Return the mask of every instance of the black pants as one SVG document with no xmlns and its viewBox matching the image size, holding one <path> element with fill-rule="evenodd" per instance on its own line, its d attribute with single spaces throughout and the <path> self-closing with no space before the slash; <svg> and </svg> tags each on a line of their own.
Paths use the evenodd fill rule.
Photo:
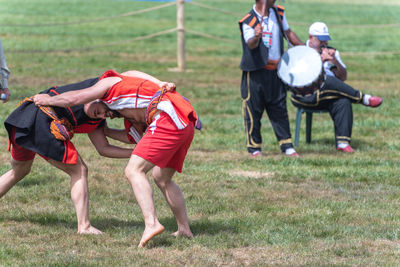
<svg viewBox="0 0 400 267">
<path fill-rule="evenodd" d="M 243 99 L 242 105 L 245 127 L 245 132 L 247 140 L 247 148 L 249 152 L 253 152 L 257 150 L 261 150 L 262 138 L 260 130 L 261 130 L 261 119 L 265 109 L 266 111 L 282 151 L 284 152 L 287 148 L 293 147 L 291 137 L 286 101 L 286 90 L 277 75 L 277 70 L 273 71 L 262 69 L 257 71 L 247 72 L 243 72 L 242 76 L 241 91 L 241 95 Z"/>
<path fill-rule="evenodd" d="M 353 120 L 352 103 L 361 103 L 363 98 L 363 94 L 335 77 L 327 76 L 324 85 L 312 95 L 308 96 L 297 96 L 292 94 L 291 99 L 292 102 L 295 106 L 310 109 L 324 109 L 328 110 L 334 123 L 336 143 L 350 143 L 351 139 Z"/>
</svg>

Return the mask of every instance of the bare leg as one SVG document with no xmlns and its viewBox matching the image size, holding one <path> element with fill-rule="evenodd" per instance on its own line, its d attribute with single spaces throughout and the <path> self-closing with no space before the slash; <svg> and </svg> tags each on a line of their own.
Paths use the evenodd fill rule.
<svg viewBox="0 0 400 267">
<path fill-rule="evenodd" d="M 21 180 L 30 172 L 33 161 L 33 158 L 32 160 L 24 161 L 18 161 L 11 158 L 11 161 L 12 169 L 7 172 L 0 177 L 0 198 L 6 194 L 13 186 Z"/>
<path fill-rule="evenodd" d="M 71 187 L 71 198 L 76 210 L 78 225 L 78 234 L 102 234 L 102 232 L 94 227 L 90 225 L 89 214 L 89 200 L 88 181 L 87 179 L 88 175 L 88 171 L 87 167 L 79 155 L 78 156 L 77 165 L 66 164 L 52 160 L 48 162 L 70 175 L 71 181 L 70 185 Z"/>
<path fill-rule="evenodd" d="M 157 185 L 163 193 L 176 219 L 178 227 L 178 231 L 173 234 L 175 236 L 182 236 L 192 238 L 193 235 L 190 229 L 189 222 L 186 210 L 185 202 L 183 194 L 179 186 L 172 181 L 172 177 L 176 171 L 170 168 L 166 168 L 162 169 L 157 166 L 153 168 L 153 176 Z"/>
<path fill-rule="evenodd" d="M 160 223 L 157 218 L 154 205 L 153 192 L 150 184 L 145 174 L 155 165 L 142 158 L 135 155 L 132 155 L 128 164 L 125 170 L 126 176 L 132 187 L 135 196 L 138 203 L 140 207 L 144 218 L 145 224 L 145 229 L 138 247 L 145 247 L 148 241 L 155 236 L 160 234 L 164 231 L 164 227 Z"/>
</svg>

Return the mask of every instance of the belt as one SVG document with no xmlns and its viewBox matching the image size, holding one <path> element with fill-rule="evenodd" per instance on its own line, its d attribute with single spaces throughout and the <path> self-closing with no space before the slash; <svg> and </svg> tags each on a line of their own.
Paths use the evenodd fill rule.
<svg viewBox="0 0 400 267">
<path fill-rule="evenodd" d="M 268 60 L 267 65 L 264 66 L 264 69 L 271 70 L 276 70 L 279 62 L 281 60 L 279 59 L 277 60 Z"/>
<path fill-rule="evenodd" d="M 153 96 L 146 110 L 146 121 L 147 125 L 150 125 L 152 123 L 153 119 L 154 116 L 160 113 L 160 112 L 157 108 L 157 106 L 162 99 L 163 96 L 167 93 L 167 89 L 166 88 L 158 90 Z"/>
</svg>

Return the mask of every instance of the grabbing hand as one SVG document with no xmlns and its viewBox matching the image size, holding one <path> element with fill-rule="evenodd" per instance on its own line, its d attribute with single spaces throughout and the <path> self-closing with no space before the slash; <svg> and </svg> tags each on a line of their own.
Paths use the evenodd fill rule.
<svg viewBox="0 0 400 267">
<path fill-rule="evenodd" d="M 0 89 L 1 98 L 3 101 L 3 103 L 5 103 L 9 100 L 10 96 L 10 93 L 8 88 L 3 88 L 5 89 Z M 6 96 L 5 97 L 5 98 L 2 97 Z"/>
<path fill-rule="evenodd" d="M 50 102 L 51 96 L 47 94 L 36 94 L 36 95 L 32 97 L 33 101 L 34 102 L 36 106 L 49 106 L 50 104 Z"/>
<path fill-rule="evenodd" d="M 327 48 L 322 48 L 321 54 L 321 58 L 323 62 L 327 61 L 331 61 L 333 60 L 335 56 L 335 51 L 336 53 L 335 49 Z"/>
<path fill-rule="evenodd" d="M 254 29 L 254 36 L 259 39 L 259 37 L 260 39 L 262 35 L 262 31 L 261 24 L 258 24 Z"/>
<path fill-rule="evenodd" d="M 167 91 L 168 92 L 172 92 L 176 90 L 176 85 L 174 83 L 168 82 L 161 82 L 159 85 L 161 89 L 166 89 Z"/>
</svg>

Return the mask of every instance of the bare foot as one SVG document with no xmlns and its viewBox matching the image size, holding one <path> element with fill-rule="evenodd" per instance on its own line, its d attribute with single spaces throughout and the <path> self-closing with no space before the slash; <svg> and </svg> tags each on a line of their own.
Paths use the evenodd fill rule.
<svg viewBox="0 0 400 267">
<path fill-rule="evenodd" d="M 89 234 L 98 235 L 103 234 L 103 232 L 92 226 L 89 227 L 89 228 L 81 230 L 78 230 L 77 234 Z"/>
<path fill-rule="evenodd" d="M 164 227 L 160 224 L 157 225 L 153 227 L 146 227 L 141 240 L 138 246 L 139 247 L 145 247 L 148 241 L 157 235 L 161 234 L 164 230 Z"/>
<path fill-rule="evenodd" d="M 185 237 L 190 239 L 193 238 L 193 235 L 191 231 L 190 230 L 188 231 L 183 231 L 177 230 L 179 231 L 174 232 L 172 235 L 176 237 Z"/>
</svg>

